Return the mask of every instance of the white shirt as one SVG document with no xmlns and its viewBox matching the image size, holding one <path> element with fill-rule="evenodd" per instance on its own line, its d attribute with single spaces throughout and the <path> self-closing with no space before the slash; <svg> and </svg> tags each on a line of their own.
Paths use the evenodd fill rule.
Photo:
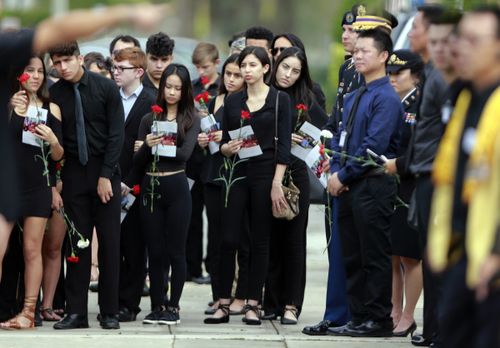
<svg viewBox="0 0 500 348">
<path fill-rule="evenodd" d="M 127 97 L 124 93 L 123 88 L 120 88 L 120 93 L 124 110 L 125 120 L 126 120 L 135 102 L 142 91 L 143 90 L 143 86 L 141 83 L 138 88 L 129 96 Z"/>
</svg>

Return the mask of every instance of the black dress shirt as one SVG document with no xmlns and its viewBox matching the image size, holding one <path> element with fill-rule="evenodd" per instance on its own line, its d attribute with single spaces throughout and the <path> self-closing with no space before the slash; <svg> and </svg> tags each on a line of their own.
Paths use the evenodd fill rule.
<svg viewBox="0 0 500 348">
<path fill-rule="evenodd" d="M 197 95 L 206 91 L 208 91 L 209 95 L 213 98 L 217 96 L 218 92 L 219 86 L 221 82 L 220 76 L 219 76 L 214 83 L 210 84 L 207 89 L 201 82 L 201 80 L 202 79 L 198 78 L 192 81 L 193 91 L 193 96 L 196 97 Z"/>
<path fill-rule="evenodd" d="M 79 90 L 81 95 L 89 155 L 95 157 L 103 158 L 103 163 L 99 177 L 111 178 L 115 173 L 119 173 L 119 160 L 124 134 L 124 112 L 118 88 L 113 81 L 102 76 L 85 70 L 83 75 L 79 82 Z M 61 79 L 50 88 L 51 98 L 60 107 L 63 117 L 62 128 L 65 147 L 65 157 L 78 159 L 78 150 L 76 130 L 75 103 L 73 84 L 65 80 Z"/>
<path fill-rule="evenodd" d="M 146 73 L 145 72 L 144 77 L 142 83 L 144 87 L 145 88 L 155 95 L 155 99 L 156 98 L 158 93 L 158 89 L 153 83 L 150 79 L 148 74 Z"/>
<path fill-rule="evenodd" d="M 262 155 L 250 158 L 249 162 L 273 159 L 275 154 L 275 110 L 277 94 L 277 89 L 271 86 L 263 107 L 256 111 L 250 113 L 250 119 L 243 122 L 243 126 L 247 125 L 251 125 L 263 153 Z M 278 145 L 276 157 L 277 163 L 288 165 L 290 160 L 291 136 L 291 118 L 290 99 L 287 93 L 280 91 L 279 98 L 278 137 Z M 237 129 L 241 127 L 241 110 L 249 111 L 246 102 L 248 98 L 247 91 L 245 90 L 231 95 L 226 98 L 222 123 L 223 135 L 221 145 L 228 142 L 230 138 L 228 131 Z"/>
</svg>

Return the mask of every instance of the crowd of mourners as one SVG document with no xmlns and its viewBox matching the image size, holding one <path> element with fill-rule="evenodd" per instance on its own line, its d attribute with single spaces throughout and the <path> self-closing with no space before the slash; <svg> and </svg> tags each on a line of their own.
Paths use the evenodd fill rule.
<svg viewBox="0 0 500 348">
<path fill-rule="evenodd" d="M 261 325 L 262 320 L 279 320 L 282 325 L 297 325 L 303 306 L 306 281 L 306 248 L 309 205 L 318 200 L 324 207 L 329 266 L 325 312 L 319 324 L 303 327 L 303 334 L 361 337 L 410 337 L 412 345 L 438 347 L 500 347 L 500 88 L 500 9 L 496 6 L 483 6 L 469 12 L 434 4 L 419 7 L 408 35 L 410 49 L 394 50 L 390 32 L 399 25 L 394 15 L 359 4 L 341 16 L 342 42 L 346 56 L 340 71 L 333 110 L 326 110 L 323 88 L 312 80 L 304 42 L 294 33 L 276 33 L 257 25 L 235 34 L 228 42 L 228 57 L 222 62 L 217 45 L 200 41 L 191 54 L 197 77 L 183 64 L 174 63 L 175 40 L 163 32 L 150 35 L 144 48 L 132 35 L 118 35 L 109 43 L 109 58 L 95 51 L 82 56 L 76 39 L 98 29 L 129 20 L 140 25 L 161 15 L 165 8 L 122 6 L 96 11 L 82 11 L 42 22 L 36 29 L 0 34 L 2 63 L 0 156 L 2 163 L 0 209 L 0 329 L 27 329 L 52 321 L 56 330 L 88 328 L 88 291 L 98 291 L 99 323 L 103 329 L 118 329 L 121 322 L 135 321 L 143 310 L 142 324 L 180 325 L 183 287 L 186 281 L 210 285 L 203 324 L 224 324 L 240 315 L 246 325 Z M 423 291 L 423 333 L 416 334 L 415 308 Z M 206 258 L 203 249 L 204 213 L 208 223 Z M 150 308 L 140 308 L 141 296 L 150 296 Z"/>
</svg>

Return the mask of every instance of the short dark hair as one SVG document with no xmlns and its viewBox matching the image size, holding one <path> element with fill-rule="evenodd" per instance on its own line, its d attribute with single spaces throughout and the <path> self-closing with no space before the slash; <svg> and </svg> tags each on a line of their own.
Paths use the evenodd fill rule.
<svg viewBox="0 0 500 348">
<path fill-rule="evenodd" d="M 120 41 L 128 43 L 133 43 L 134 45 L 134 47 L 139 47 L 140 49 L 140 42 L 134 37 L 130 35 L 118 35 L 112 40 L 110 44 L 109 49 L 110 54 L 113 54 L 114 48 L 117 42 Z"/>
<path fill-rule="evenodd" d="M 284 33 L 275 36 L 272 42 L 271 48 L 273 48 L 276 41 L 280 38 L 284 38 L 288 40 L 291 44 L 293 47 L 297 47 L 300 48 L 305 54 L 305 47 L 302 41 L 299 37 L 292 33 Z"/>
<path fill-rule="evenodd" d="M 160 32 L 149 36 L 146 45 L 146 53 L 159 57 L 170 56 L 173 54 L 174 47 L 176 42 L 166 34 L 162 32 Z"/>
<path fill-rule="evenodd" d="M 460 10 L 450 8 L 438 15 L 432 17 L 429 22 L 433 25 L 450 25 L 457 26 L 460 21 L 463 14 Z"/>
<path fill-rule="evenodd" d="M 80 50 L 77 42 L 76 41 L 72 41 L 70 42 L 61 44 L 49 49 L 49 55 L 51 59 L 55 56 L 79 56 L 80 54 Z"/>
<path fill-rule="evenodd" d="M 422 12 L 423 16 L 424 25 L 427 29 L 430 26 L 431 22 L 442 16 L 444 12 L 444 7 L 438 4 L 427 4 L 417 7 L 418 12 Z"/>
<path fill-rule="evenodd" d="M 110 71 L 110 67 L 111 66 L 107 65 L 107 62 L 105 58 L 101 53 L 92 51 L 94 52 L 92 52 L 87 53 L 84 57 L 84 65 L 86 69 L 90 69 L 90 66 L 94 63 L 96 64 L 98 68 L 102 70 L 104 69 Z"/>
<path fill-rule="evenodd" d="M 393 50 L 393 43 L 391 37 L 385 31 L 375 28 L 376 29 L 371 29 L 364 31 L 360 31 L 358 35 L 358 39 L 363 38 L 373 38 L 375 46 L 379 52 L 388 51 L 388 58 L 392 54 Z"/>
<path fill-rule="evenodd" d="M 246 40 L 250 39 L 263 40 L 267 40 L 267 44 L 268 48 L 272 48 L 270 46 L 273 40 L 274 36 L 273 32 L 270 30 L 264 27 L 260 26 L 255 26 L 247 29 L 245 33 Z"/>
<path fill-rule="evenodd" d="M 500 7 L 497 5 L 480 5 L 471 11 L 470 13 L 477 14 L 490 14 L 494 16 L 496 20 L 497 27 L 496 32 L 496 38 L 500 40 Z"/>
<path fill-rule="evenodd" d="M 243 61 L 247 56 L 251 54 L 255 55 L 262 65 L 262 66 L 269 65 L 269 69 L 265 75 L 264 76 L 264 81 L 268 81 L 268 77 L 271 73 L 271 62 L 266 50 L 265 49 L 261 47 L 252 46 L 248 46 L 239 54 L 238 65 L 240 68 Z"/>
</svg>

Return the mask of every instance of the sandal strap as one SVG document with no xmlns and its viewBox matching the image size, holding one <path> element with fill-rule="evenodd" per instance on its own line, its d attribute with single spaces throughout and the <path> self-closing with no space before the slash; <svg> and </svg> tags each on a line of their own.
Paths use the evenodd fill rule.
<svg viewBox="0 0 500 348">
<path fill-rule="evenodd" d="M 223 312 L 225 316 L 228 316 L 230 313 L 230 304 L 223 304 L 219 303 L 218 307 L 216 308 L 219 309 Z"/>
<path fill-rule="evenodd" d="M 289 311 L 288 312 L 292 313 L 293 316 L 297 319 L 298 319 L 298 309 L 294 307 L 288 308 L 285 307 L 284 312 L 285 312 Z"/>
<path fill-rule="evenodd" d="M 243 309 L 243 310 L 245 314 L 250 311 L 252 311 L 256 314 L 257 318 L 259 318 L 261 317 L 261 313 L 259 307 L 257 305 L 253 306 L 249 304 L 246 304 Z"/>
</svg>

